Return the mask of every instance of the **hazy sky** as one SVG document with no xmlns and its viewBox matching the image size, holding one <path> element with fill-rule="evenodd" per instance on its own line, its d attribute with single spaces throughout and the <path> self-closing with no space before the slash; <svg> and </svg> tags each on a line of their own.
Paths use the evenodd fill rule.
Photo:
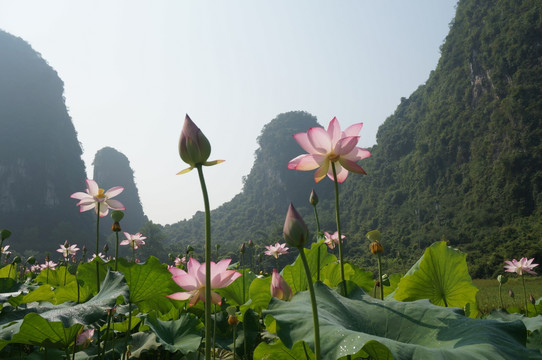
<svg viewBox="0 0 542 360">
<path fill-rule="evenodd" d="M 357 122 L 364 122 L 360 145 L 368 147 L 376 143 L 376 133 L 380 124 L 394 112 L 402 97 L 407 97 L 428 78 L 430 71 L 436 67 L 440 54 L 439 49 L 449 30 L 448 25 L 454 16 L 456 0 L 324 1 L 319 0 L 159 1 L 109 0 L 87 1 L 0 0 L 0 28 L 27 41 L 57 72 L 64 82 L 66 103 L 83 147 L 87 173 L 92 178 L 92 162 L 96 152 L 106 146 L 114 147 L 129 158 L 145 212 L 154 223 L 169 224 L 190 217 L 204 206 L 196 171 L 179 177 L 174 174 L 186 167 L 178 155 L 178 140 L 185 114 L 189 114 L 212 143 L 211 159 L 226 159 L 225 163 L 204 169 L 213 209 L 242 191 L 242 176 L 249 174 L 257 147 L 256 139 L 264 125 L 283 112 L 302 110 L 313 114 L 325 127 L 334 115 L 344 127 Z"/>
</svg>

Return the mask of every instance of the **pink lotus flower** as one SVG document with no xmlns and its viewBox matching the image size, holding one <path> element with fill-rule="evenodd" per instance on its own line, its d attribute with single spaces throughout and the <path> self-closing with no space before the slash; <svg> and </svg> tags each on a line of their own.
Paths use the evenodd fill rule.
<svg viewBox="0 0 542 360">
<path fill-rule="evenodd" d="M 538 274 L 532 270 L 540 264 L 532 264 L 534 258 L 528 259 L 524 257 L 519 260 L 518 262 L 515 258 L 511 261 L 505 261 L 506 265 L 504 266 L 507 272 L 514 272 L 521 276 L 525 273 L 524 272 L 535 275 Z"/>
<path fill-rule="evenodd" d="M 74 244 L 70 246 L 68 246 L 67 241 L 65 244 L 61 244 L 59 249 L 57 249 L 57 252 L 62 253 L 63 257 L 66 258 L 67 258 L 71 255 L 75 255 L 79 248 L 77 248 L 77 244 Z"/>
<path fill-rule="evenodd" d="M 84 331 L 77 335 L 76 344 L 76 345 L 81 346 L 85 348 L 92 342 L 94 333 L 94 329 L 89 329 Z"/>
<path fill-rule="evenodd" d="M 305 133 L 298 133 L 293 136 L 298 143 L 308 154 L 301 155 L 291 160 L 288 164 L 288 169 L 307 171 L 318 168 L 314 176 L 316 182 L 322 180 L 326 175 L 333 180 L 333 173 L 330 164 L 335 163 L 337 178 L 337 182 L 342 183 L 346 179 L 349 171 L 363 174 L 367 173 L 356 162 L 370 156 L 370 152 L 356 146 L 359 140 L 358 135 L 362 128 L 363 123 L 358 123 L 349 127 L 343 132 L 340 128 L 338 120 L 334 117 L 330 122 L 327 131 L 320 127 L 315 127 L 311 128 Z"/>
<path fill-rule="evenodd" d="M 145 245 L 145 241 L 143 241 L 147 238 L 141 235 L 143 234 L 139 233 L 133 234 L 134 235 L 127 233 L 129 232 L 123 232 L 126 237 L 126 239 L 120 242 L 120 245 L 130 245 L 132 249 L 136 250 L 143 245 Z"/>
<path fill-rule="evenodd" d="M 100 251 L 100 253 L 98 253 L 98 257 L 105 262 L 107 262 L 108 261 L 104 254 L 103 255 Z M 93 254 L 91 258 L 88 262 L 92 262 L 97 256 L 96 254 Z"/>
<path fill-rule="evenodd" d="M 166 296 L 172 299 L 179 300 L 186 300 L 190 299 L 189 306 L 196 304 L 200 300 L 205 302 L 205 280 L 206 278 L 205 263 L 201 264 L 193 258 L 190 258 L 187 267 L 188 272 L 175 267 L 170 267 L 169 270 L 172 274 L 172 279 L 181 287 L 188 292 L 179 292 Z M 224 259 L 215 264 L 214 262 L 210 261 L 211 273 L 211 289 L 216 289 L 223 288 L 229 285 L 242 274 L 233 270 L 226 270 L 232 259 Z M 215 292 L 211 290 L 211 303 L 221 305 L 221 296 Z"/>
<path fill-rule="evenodd" d="M 45 261 L 45 263 L 40 266 L 41 270 L 50 269 L 50 270 L 54 270 L 58 264 L 53 262 L 54 261 Z"/>
<path fill-rule="evenodd" d="M 93 179 L 86 179 L 87 185 L 86 193 L 82 192 L 76 192 L 69 197 L 81 200 L 77 204 L 80 208 L 80 213 L 94 208 L 96 213 L 98 213 L 98 204 L 100 204 L 99 208 L 100 212 L 99 216 L 103 217 L 107 215 L 110 209 L 115 210 L 125 210 L 124 206 L 120 201 L 110 199 L 120 194 L 124 189 L 123 187 L 117 186 L 110 189 L 104 192 L 104 189 L 99 188 L 98 184 Z"/>
<path fill-rule="evenodd" d="M 271 285 L 270 288 L 272 296 L 284 301 L 289 301 L 292 297 L 293 294 L 291 289 L 287 283 L 283 278 L 277 271 L 276 269 L 273 269 Z"/>
<path fill-rule="evenodd" d="M 277 260 L 279 256 L 284 254 L 288 254 L 289 247 L 288 249 L 288 246 L 287 248 L 285 243 L 283 244 L 279 244 L 278 242 L 274 245 L 265 246 L 266 250 L 264 255 L 274 256 Z"/>
<path fill-rule="evenodd" d="M 324 235 L 326 240 L 324 242 L 329 248 L 330 249 L 334 249 L 337 244 L 338 246 L 339 241 L 338 237 L 338 233 L 337 231 L 333 234 L 332 235 L 327 232 L 324 232 Z M 346 237 L 343 235 L 341 235 L 341 239 L 343 239 Z"/>
</svg>

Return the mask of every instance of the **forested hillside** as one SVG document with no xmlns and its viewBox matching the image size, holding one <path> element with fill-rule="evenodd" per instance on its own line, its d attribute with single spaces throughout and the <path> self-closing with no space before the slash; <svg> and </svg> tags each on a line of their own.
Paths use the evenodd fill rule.
<svg viewBox="0 0 542 360">
<path fill-rule="evenodd" d="M 84 163 L 81 158 L 82 150 L 74 127 L 65 105 L 63 83 L 54 69 L 25 41 L 0 30 L 0 202 L 0 228 L 9 228 L 13 234 L 10 239 L 11 249 L 23 254 L 26 250 L 49 251 L 65 241 L 76 239 L 80 246 L 91 240 L 92 217 L 80 215 L 70 194 L 83 190 L 86 176 Z"/>
<path fill-rule="evenodd" d="M 441 48 L 441 60 L 426 82 L 407 98 L 402 98 L 398 108 L 379 129 L 377 143 L 371 150 L 372 156 L 363 163 L 367 176 L 351 175 L 340 187 L 344 232 L 347 236 L 346 253 L 349 259 L 366 267 L 375 264 L 369 253 L 365 233 L 376 228 L 381 231 L 386 252 L 386 267 L 401 272 L 418 257 L 425 246 L 444 237 L 452 245 L 467 252 L 472 275 L 478 277 L 491 276 L 501 271 L 504 259 L 527 256 L 542 259 L 542 228 L 541 224 L 542 186 L 542 38 L 542 4 L 537 1 L 506 0 L 493 2 L 479 1 L 459 1 L 455 19 L 450 25 L 450 32 Z M 244 191 L 212 213 L 214 240 L 229 251 L 235 250 L 244 241 L 252 239 L 260 246 L 281 240 L 281 227 L 289 201 L 293 201 L 314 229 L 313 213 L 306 200 L 314 184 L 311 173 L 286 170 L 287 161 L 304 151 L 288 136 L 313 126 L 316 120 L 305 113 L 282 114 L 263 129 L 254 165 L 246 179 Z M 192 219 L 164 228 L 169 237 L 178 248 L 191 244 L 197 248 L 203 240 L 203 216 L 200 212 Z M 335 231 L 331 182 L 325 178 L 316 188 L 321 200 L 319 207 L 324 230 Z M 310 117 L 310 121 L 294 121 L 294 116 Z M 321 119 L 324 126 L 330 119 Z"/>
</svg>

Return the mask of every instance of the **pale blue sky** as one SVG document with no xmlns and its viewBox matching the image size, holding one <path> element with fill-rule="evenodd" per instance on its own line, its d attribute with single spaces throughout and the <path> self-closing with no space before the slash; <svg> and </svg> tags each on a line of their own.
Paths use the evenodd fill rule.
<svg viewBox="0 0 542 360">
<path fill-rule="evenodd" d="M 358 122 L 365 122 L 360 145 L 367 147 L 375 145 L 378 126 L 394 112 L 402 97 L 408 97 L 417 87 L 425 82 L 439 60 L 439 46 L 443 43 L 454 15 L 456 0 L 330 1 L 289 0 L 267 1 L 244 0 L 228 1 L 82 1 L 0 0 L 0 28 L 29 42 L 58 73 L 64 82 L 66 103 L 84 149 L 83 157 L 90 178 L 94 154 L 103 147 L 111 146 L 125 154 L 131 162 L 145 213 L 156 223 L 167 224 L 191 217 L 203 204 L 196 172 L 177 177 L 175 173 L 186 167 L 178 157 L 177 144 L 185 113 L 189 114 L 212 142 L 212 159 L 226 159 L 225 163 L 204 169 L 213 209 L 241 191 L 242 177 L 250 171 L 257 146 L 256 139 L 264 125 L 281 112 L 303 110 L 312 113 L 324 127 L 336 115 L 343 127 Z"/>
</svg>

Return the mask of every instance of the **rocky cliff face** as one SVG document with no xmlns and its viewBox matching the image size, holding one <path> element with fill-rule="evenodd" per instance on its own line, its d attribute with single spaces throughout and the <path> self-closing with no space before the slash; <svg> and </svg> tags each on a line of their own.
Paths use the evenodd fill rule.
<svg viewBox="0 0 542 360">
<path fill-rule="evenodd" d="M 63 83 L 54 69 L 23 40 L 0 30 L 0 180 L 0 227 L 12 230 L 11 245 L 16 250 L 33 249 L 50 251 L 66 240 L 83 244 L 90 234 L 92 219 L 88 216 L 81 216 L 69 194 L 84 189 L 85 167 L 81 157 L 82 152 L 75 129 L 66 108 L 63 95 Z"/>
<path fill-rule="evenodd" d="M 115 186 L 120 186 L 124 187 L 124 191 L 115 198 L 122 202 L 126 209 L 124 212 L 125 216 L 121 222 L 121 226 L 123 230 L 132 234 L 138 232 L 147 220 L 147 218 L 144 214 L 135 182 L 134 177 L 134 173 L 130 166 L 129 160 L 125 155 L 113 148 L 109 147 L 105 147 L 98 151 L 95 156 L 93 164 L 94 166 L 94 179 L 100 186 L 106 190 Z M 113 221 L 108 217 L 103 219 L 103 229 L 109 231 Z"/>
</svg>

